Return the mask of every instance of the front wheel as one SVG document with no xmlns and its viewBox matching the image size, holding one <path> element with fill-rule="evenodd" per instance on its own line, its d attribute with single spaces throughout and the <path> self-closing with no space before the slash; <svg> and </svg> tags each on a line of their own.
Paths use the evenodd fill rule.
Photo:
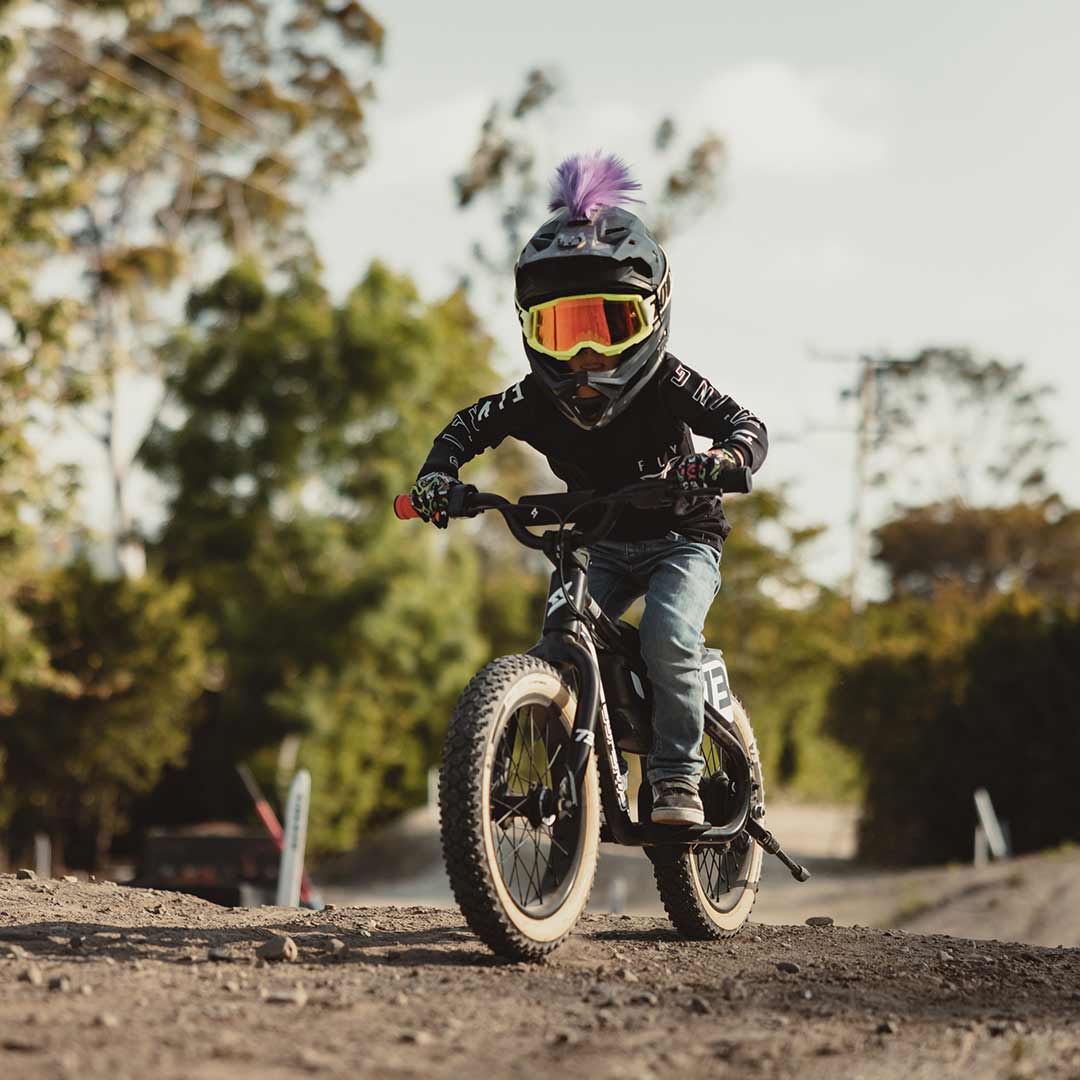
<svg viewBox="0 0 1080 1080">
<path fill-rule="evenodd" d="M 762 869 L 763 851 L 744 831 L 726 847 L 710 846 L 687 848 L 657 846 L 646 848 L 661 899 L 672 923 L 684 936 L 694 939 L 713 939 L 734 936 L 747 921 L 755 902 Z M 701 790 L 707 820 L 719 823 L 728 816 L 723 793 L 728 788 L 724 778 L 730 774 L 730 752 L 709 732 L 715 721 L 707 718 L 702 750 L 705 761 Z M 764 789 L 760 763 L 750 722 L 741 704 L 736 699 L 734 731 L 750 764 L 751 805 L 764 808 Z"/>
<path fill-rule="evenodd" d="M 568 781 L 576 698 L 557 668 L 535 657 L 517 654 L 492 661 L 473 678 L 464 691 L 449 725 L 440 775 L 439 798 L 443 855 L 452 890 L 470 928 L 496 953 L 518 960 L 539 960 L 556 948 L 569 934 L 588 901 L 595 872 L 599 843 L 599 789 L 595 757 L 590 760 L 581 790 L 573 799 Z"/>
</svg>

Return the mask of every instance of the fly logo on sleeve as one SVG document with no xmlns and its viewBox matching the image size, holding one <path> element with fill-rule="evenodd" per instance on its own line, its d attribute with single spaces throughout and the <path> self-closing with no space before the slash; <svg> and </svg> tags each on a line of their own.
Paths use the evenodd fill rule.
<svg viewBox="0 0 1080 1080">
<path fill-rule="evenodd" d="M 510 398 L 510 403 L 517 403 L 524 400 L 524 392 L 522 386 L 522 382 L 519 381 L 504 391 L 500 397 L 499 404 L 499 409 L 502 410 L 507 402 L 507 395 L 512 395 Z"/>
<path fill-rule="evenodd" d="M 690 371 L 681 365 L 677 365 L 671 377 L 671 383 L 679 387 L 685 386 L 690 376 Z"/>
<path fill-rule="evenodd" d="M 462 429 L 468 442 L 472 443 L 470 428 L 468 423 L 462 412 L 457 412 L 449 426 L 451 428 L 458 428 Z M 465 449 L 464 445 L 458 441 L 457 445 L 463 450 Z M 445 435 L 452 441 L 457 441 L 447 434 Z"/>
<path fill-rule="evenodd" d="M 474 431 L 479 431 L 479 424 L 490 414 L 492 405 L 492 399 L 488 398 L 474 405 L 469 408 L 469 419 Z"/>
</svg>

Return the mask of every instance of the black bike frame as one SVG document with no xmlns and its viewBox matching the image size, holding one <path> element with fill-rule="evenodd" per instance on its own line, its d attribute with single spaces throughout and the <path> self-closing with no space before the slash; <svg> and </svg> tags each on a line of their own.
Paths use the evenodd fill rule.
<svg viewBox="0 0 1080 1080">
<path fill-rule="evenodd" d="M 591 753 L 597 752 L 607 839 L 623 845 L 725 845 L 746 828 L 750 812 L 751 795 L 750 766 L 742 745 L 706 701 L 706 718 L 713 721 L 710 731 L 733 756 L 743 782 L 737 786 L 743 794 L 736 812 L 727 823 L 696 826 L 653 825 L 632 821 L 629 810 L 629 800 L 606 703 L 593 626 L 603 635 L 603 647 L 627 655 L 616 629 L 587 591 L 588 551 L 564 544 L 561 551 L 556 541 L 549 541 L 542 548 L 555 565 L 550 582 L 546 615 L 540 640 L 529 652 L 572 674 L 578 695 L 573 733 L 573 753 L 567 766 L 574 800 L 579 796 Z M 588 620 L 579 617 L 586 612 Z"/>
<path fill-rule="evenodd" d="M 576 804 L 599 730 L 602 751 L 597 758 L 606 828 L 601 838 L 625 845 L 723 846 L 745 830 L 766 852 L 779 858 L 797 880 L 806 881 L 810 873 L 786 854 L 777 841 L 751 814 L 752 776 L 746 752 L 723 718 L 705 701 L 706 729 L 731 755 L 739 772 L 737 788 L 742 793 L 736 811 L 726 823 L 697 826 L 652 825 L 633 821 L 605 697 L 595 634 L 604 648 L 633 660 L 616 625 L 604 615 L 587 590 L 588 547 L 609 533 L 622 501 L 638 506 L 661 505 L 672 496 L 670 481 L 650 478 L 606 496 L 583 492 L 524 497 L 516 504 L 494 493 L 480 493 L 470 485 L 459 485 L 450 495 L 448 517 L 470 517 L 487 510 L 499 510 L 514 537 L 525 546 L 543 552 L 554 566 L 541 638 L 529 652 L 552 663 L 573 679 L 578 700 L 572 736 L 574 747 L 567 773 L 572 804 Z M 721 495 L 726 492 L 750 492 L 752 484 L 749 468 L 725 470 L 718 486 L 698 490 L 697 495 Z M 581 532 L 577 526 L 575 514 L 598 504 L 605 507 L 598 521 Z M 560 528 L 537 535 L 529 532 L 529 526 L 556 525 Z M 566 520 L 575 520 L 575 528 L 565 529 Z"/>
</svg>

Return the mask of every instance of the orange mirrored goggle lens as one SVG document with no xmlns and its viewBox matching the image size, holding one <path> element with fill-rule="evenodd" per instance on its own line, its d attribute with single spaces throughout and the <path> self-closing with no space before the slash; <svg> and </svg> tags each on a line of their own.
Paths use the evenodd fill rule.
<svg viewBox="0 0 1080 1080">
<path fill-rule="evenodd" d="M 534 312 L 533 335 L 539 345 L 553 353 L 564 353 L 583 343 L 599 346 L 617 346 L 627 342 L 639 335 L 643 327 L 640 303 L 637 299 L 616 300 L 600 297 L 577 297 L 560 300 Z"/>
</svg>

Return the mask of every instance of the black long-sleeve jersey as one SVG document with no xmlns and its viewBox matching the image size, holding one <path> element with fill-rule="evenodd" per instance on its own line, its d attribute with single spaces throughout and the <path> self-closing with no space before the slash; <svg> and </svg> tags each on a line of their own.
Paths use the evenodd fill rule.
<svg viewBox="0 0 1080 1080">
<path fill-rule="evenodd" d="M 669 353 L 665 356 L 657 372 L 626 410 L 602 428 L 586 432 L 562 415 L 530 374 L 498 395 L 489 395 L 457 413 L 438 436 L 418 475 L 440 471 L 456 477 L 460 467 L 485 450 L 499 445 L 508 436 L 524 441 L 544 455 L 554 473 L 567 484 L 568 490 L 613 491 L 644 477 L 657 474 L 671 458 L 695 453 L 691 432 L 712 438 L 714 447 L 732 448 L 755 472 L 764 461 L 768 446 L 765 423 Z M 608 539 L 633 540 L 663 537 L 670 531 L 719 547 L 730 530 L 719 497 L 689 498 L 679 510 L 640 510 L 628 507 L 622 511 Z"/>
</svg>

